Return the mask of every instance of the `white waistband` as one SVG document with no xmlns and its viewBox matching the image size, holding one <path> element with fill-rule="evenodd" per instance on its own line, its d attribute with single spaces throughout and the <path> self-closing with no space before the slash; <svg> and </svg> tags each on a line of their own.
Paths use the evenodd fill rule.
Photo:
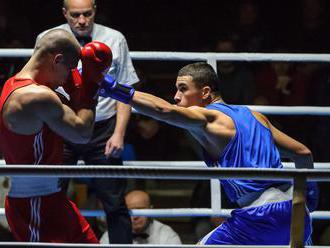
<svg viewBox="0 0 330 248">
<path fill-rule="evenodd" d="M 269 188 L 262 193 L 259 198 L 258 198 L 250 204 L 249 205 L 244 207 L 245 208 L 255 207 L 263 205 L 270 203 L 280 202 L 290 200 L 292 200 L 292 195 L 293 189 L 292 185 L 288 190 L 284 192 L 277 188 L 272 187 L 270 188 Z"/>
<path fill-rule="evenodd" d="M 12 177 L 10 178 L 11 182 L 11 186 L 7 196 L 20 198 L 31 197 L 47 195 L 58 192 L 61 190 L 60 179 L 56 177 L 55 178 L 51 177 L 47 178 L 41 177 Z"/>
</svg>

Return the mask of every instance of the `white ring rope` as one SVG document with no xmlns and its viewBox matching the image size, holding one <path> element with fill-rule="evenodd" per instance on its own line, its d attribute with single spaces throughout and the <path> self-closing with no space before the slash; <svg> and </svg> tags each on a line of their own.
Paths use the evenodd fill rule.
<svg viewBox="0 0 330 248">
<path fill-rule="evenodd" d="M 194 167 L 205 168 L 206 164 L 202 161 L 123 161 L 124 165 L 129 166 L 141 166 L 150 167 L 148 166 L 155 167 L 183 167 L 190 168 Z M 324 162 L 315 162 L 314 164 L 314 168 L 317 169 L 330 169 L 330 163 Z M 294 163 L 290 162 L 282 162 L 284 168 L 288 169 L 290 168 L 294 169 L 295 167 Z M 82 161 L 79 163 L 83 163 Z M 0 163 L 1 165 L 1 160 Z"/>
<path fill-rule="evenodd" d="M 204 162 L 202 161 L 123 161 L 124 166 L 151 167 L 183 167 L 190 168 L 194 167 L 205 168 L 206 166 Z M 317 169 L 330 169 L 330 163 L 326 162 L 315 162 L 314 164 L 314 168 Z M 290 162 L 282 162 L 283 166 L 288 169 L 290 168 L 294 169 L 295 168 L 294 163 Z M 2 159 L 0 159 L 0 165 L 6 165 L 5 161 Z M 79 161 L 78 164 L 81 165 L 85 165 L 83 161 Z"/>
<path fill-rule="evenodd" d="M 264 114 L 275 115 L 301 115 L 320 116 L 329 116 L 330 114 L 330 107 L 316 106 L 275 106 L 255 105 L 248 105 L 246 106 L 253 110 L 260 112 Z M 133 113 L 138 113 L 138 111 L 136 111 L 133 107 Z"/>
<path fill-rule="evenodd" d="M 214 210 L 210 208 L 173 208 L 171 209 L 132 209 L 129 213 L 133 216 L 163 217 L 192 217 L 215 216 L 230 217 L 230 213 L 233 209 L 224 209 Z M 200 167 L 204 168 L 205 166 L 204 162 L 200 161 L 124 161 L 124 165 L 130 166 L 161 167 L 184 167 L 189 168 L 196 167 Z M 104 210 L 81 210 L 81 213 L 86 217 L 98 217 L 105 216 Z M 314 211 L 311 215 L 313 219 L 330 219 L 330 211 Z M 317 169 L 330 169 L 330 163 L 314 163 L 314 167 Z M 295 168 L 293 163 L 283 162 L 284 168 Z M 4 216 L 5 212 L 3 208 L 0 208 L 0 216 Z M 5 164 L 4 160 L 0 160 L 0 164 Z M 84 164 L 81 160 L 79 164 Z"/>
<path fill-rule="evenodd" d="M 284 181 L 289 181 L 296 177 L 305 177 L 309 180 L 322 181 L 330 181 L 330 170 L 324 169 L 276 169 L 254 168 L 223 168 L 213 167 L 209 168 L 163 167 L 154 167 L 120 166 L 70 166 L 40 165 L 36 166 L 32 165 L 10 165 L 8 166 L 0 166 L 0 176 L 16 176 L 33 177 L 37 176 L 52 177 L 57 177 L 80 178 L 86 177 L 105 178 L 130 178 L 153 179 L 176 179 L 199 180 L 218 179 L 233 178 L 259 180 L 263 179 L 272 180 L 276 180 L 280 179 Z"/>
<path fill-rule="evenodd" d="M 300 54 L 278 53 L 200 53 L 178 52 L 151 52 L 130 52 L 133 59 L 140 60 L 162 60 L 169 61 L 192 60 L 194 61 L 205 60 L 213 64 L 216 60 L 229 61 L 278 61 L 301 62 L 330 62 L 330 54 Z M 330 115 L 330 107 L 293 106 L 248 106 L 252 109 L 265 114 L 286 115 L 317 115 L 321 116 L 326 115 Z M 32 55 L 33 49 L 0 49 L 0 57 L 28 57 Z"/>
<path fill-rule="evenodd" d="M 275 61 L 298 62 L 330 62 L 330 54 L 307 54 L 273 53 L 214 53 L 182 52 L 155 52 L 149 51 L 147 52 L 132 52 L 130 53 L 133 59 L 138 60 L 155 60 L 178 61 L 197 61 L 204 60 L 208 61 L 210 60 L 233 61 L 242 61 L 249 62 L 256 61 L 267 62 Z"/>
<path fill-rule="evenodd" d="M 239 61 L 244 61 L 248 62 L 253 61 L 275 61 L 298 62 L 330 62 L 330 54 L 306 54 L 284 53 L 219 53 L 197 52 L 181 52 L 161 51 L 131 51 L 130 54 L 133 59 L 138 60 L 155 60 L 164 61 L 162 60 L 171 61 L 197 61 L 204 60 Z M 33 49 L 19 49 L 15 48 L 13 49 L 0 49 L 0 57 L 29 57 L 33 54 Z"/>
<path fill-rule="evenodd" d="M 330 114 L 330 107 L 322 107 L 302 106 L 264 106 L 250 105 L 248 107 L 255 111 L 256 111 L 260 112 L 264 114 L 277 115 L 304 115 L 323 116 L 329 116 Z"/>
<path fill-rule="evenodd" d="M 230 212 L 234 209 L 222 209 L 218 211 L 214 211 L 209 208 L 173 208 L 169 209 L 134 209 L 130 210 L 130 216 L 141 216 L 157 218 L 158 217 L 165 218 L 188 217 L 206 217 L 210 216 L 227 217 L 227 218 L 231 216 Z M 101 217 L 105 216 L 105 212 L 102 210 L 89 210 L 81 209 L 80 211 L 84 217 Z M 315 211 L 311 213 L 312 220 L 313 219 L 326 220 L 330 220 L 330 215 L 329 211 Z M 0 218 L 5 216 L 5 209 L 0 207 Z"/>
<path fill-rule="evenodd" d="M 256 105 L 245 105 L 248 107 L 252 110 L 257 111 L 264 114 L 273 115 L 291 115 L 289 116 L 295 115 L 299 115 L 320 116 L 329 116 L 330 114 L 330 107 L 316 106 L 276 106 Z M 138 113 L 138 111 L 133 108 L 133 113 Z"/>
</svg>

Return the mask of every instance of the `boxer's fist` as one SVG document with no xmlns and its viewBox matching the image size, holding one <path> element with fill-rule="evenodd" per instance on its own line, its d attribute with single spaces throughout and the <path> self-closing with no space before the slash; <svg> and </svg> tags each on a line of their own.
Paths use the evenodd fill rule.
<svg viewBox="0 0 330 248">
<path fill-rule="evenodd" d="M 63 87 L 66 93 L 70 96 L 70 100 L 68 104 L 70 106 L 74 109 L 77 110 L 83 108 L 93 108 L 96 104 L 96 102 L 95 93 L 98 88 L 99 87 L 90 86 L 86 85 L 89 83 L 84 84 L 80 73 L 76 68 L 70 71 L 72 72 L 70 73 L 66 83 L 65 83 Z M 89 89 L 92 87 L 95 88 L 94 93 L 91 93 Z M 96 86 L 98 85 L 94 83 L 93 83 L 90 83 Z"/>
<path fill-rule="evenodd" d="M 110 48 L 103 43 L 94 41 L 85 45 L 81 50 L 82 71 L 80 72 L 76 69 L 72 71 L 71 79 L 72 83 L 70 84 L 74 89 L 72 94 L 68 93 L 75 109 L 84 108 L 94 108 L 97 103 L 97 92 L 99 88 L 99 84 L 98 83 L 102 81 L 105 73 L 110 68 L 112 61 L 112 53 Z"/>
<path fill-rule="evenodd" d="M 110 48 L 105 44 L 97 41 L 93 41 L 85 45 L 81 50 L 82 72 L 82 78 L 84 83 L 98 83 L 102 81 L 105 73 L 110 67 L 112 63 L 112 52 Z"/>
<path fill-rule="evenodd" d="M 72 69 L 65 84 L 63 86 L 64 89 L 67 94 L 70 95 L 75 91 L 78 89 L 76 88 L 81 88 L 82 86 L 82 79 L 80 74 L 78 70 L 75 68 L 76 69 Z"/>
<path fill-rule="evenodd" d="M 105 75 L 104 79 L 103 80 L 100 85 L 100 88 L 98 92 L 100 96 L 105 97 L 110 97 L 121 102 L 128 104 L 131 100 L 133 96 L 135 91 L 133 87 L 129 85 L 124 84 L 120 84 L 114 79 L 109 75 Z"/>
</svg>

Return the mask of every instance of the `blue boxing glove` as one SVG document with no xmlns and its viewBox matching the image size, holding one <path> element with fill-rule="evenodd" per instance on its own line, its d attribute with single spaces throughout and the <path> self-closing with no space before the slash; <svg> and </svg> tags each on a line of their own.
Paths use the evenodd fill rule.
<svg viewBox="0 0 330 248">
<path fill-rule="evenodd" d="M 135 90 L 132 86 L 124 84 L 120 84 L 114 79 L 109 75 L 105 75 L 104 80 L 101 82 L 100 87 L 98 92 L 99 96 L 106 97 L 110 97 L 114 99 L 124 103 L 127 104 L 130 102 L 133 97 Z"/>
</svg>

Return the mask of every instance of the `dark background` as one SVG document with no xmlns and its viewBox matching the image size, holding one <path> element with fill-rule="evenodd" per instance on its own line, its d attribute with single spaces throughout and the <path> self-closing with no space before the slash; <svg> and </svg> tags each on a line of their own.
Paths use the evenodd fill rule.
<svg viewBox="0 0 330 248">
<path fill-rule="evenodd" d="M 126 35 L 131 51 L 138 50 L 142 51 L 155 50 L 188 51 L 201 51 L 211 49 L 210 43 L 221 33 L 235 29 L 238 13 L 238 4 L 242 1 L 234 0 L 221 0 L 216 1 L 206 0 L 178 0 L 174 1 L 158 0 L 133 0 L 117 1 L 97 0 L 98 11 L 96 21 L 119 30 Z M 8 16 L 14 37 L 23 40 L 24 47 L 32 47 L 36 36 L 40 32 L 66 21 L 61 12 L 62 0 L 32 0 L 28 1 L 20 0 L 0 1 L 3 10 L 7 9 L 4 14 Z M 302 32 L 301 18 L 302 7 L 301 9 L 302 0 L 272 0 L 262 1 L 255 1 L 259 6 L 259 25 L 267 36 L 269 45 L 266 49 L 279 48 L 285 48 L 292 51 L 296 51 L 299 44 L 293 44 L 297 39 L 297 34 Z M 329 18 L 329 1 L 321 1 L 322 6 L 324 26 L 328 26 Z M 328 30 L 324 29 L 320 36 L 325 36 Z M 311 49 L 304 52 L 314 52 Z M 314 51 L 322 48 L 315 47 Z"/>
</svg>

